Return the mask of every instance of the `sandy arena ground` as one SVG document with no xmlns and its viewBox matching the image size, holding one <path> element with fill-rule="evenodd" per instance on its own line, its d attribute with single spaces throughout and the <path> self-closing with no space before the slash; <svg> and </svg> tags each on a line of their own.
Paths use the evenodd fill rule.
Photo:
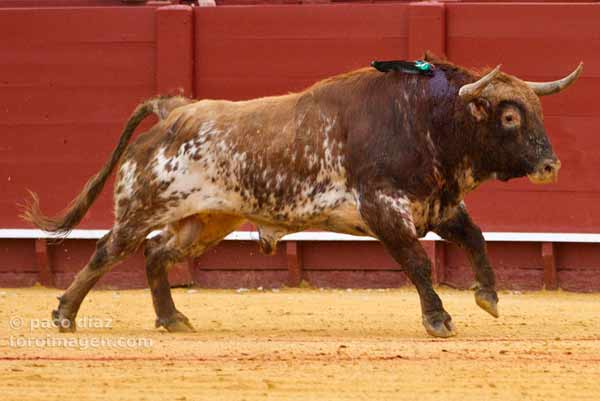
<svg viewBox="0 0 600 401">
<path fill-rule="evenodd" d="M 440 288 L 440 293 L 459 330 L 459 336 L 445 341 L 428 337 L 421 325 L 416 292 L 412 289 L 363 291 L 288 289 L 279 291 L 175 290 L 176 305 L 194 322 L 197 333 L 171 334 L 155 329 L 149 291 L 93 291 L 83 304 L 79 317 L 80 328 L 76 334 L 59 334 L 46 326 L 59 291 L 40 288 L 0 290 L 0 399 L 5 400 L 252 400 L 272 399 L 291 400 L 332 400 L 353 399 L 376 400 L 600 400 L 600 294 L 578 294 L 558 292 L 500 293 L 501 319 L 495 320 L 476 307 L 471 293 Z"/>
</svg>

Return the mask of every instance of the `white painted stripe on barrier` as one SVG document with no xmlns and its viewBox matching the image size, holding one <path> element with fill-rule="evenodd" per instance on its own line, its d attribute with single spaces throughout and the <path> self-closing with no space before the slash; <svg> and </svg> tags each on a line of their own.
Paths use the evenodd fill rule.
<svg viewBox="0 0 600 401">
<path fill-rule="evenodd" d="M 542 242 L 577 243 L 600 243 L 600 234 L 588 233 L 542 233 L 520 232 L 485 232 L 484 236 L 487 241 L 496 242 Z M 313 232 L 308 231 L 286 235 L 282 240 L 286 241 L 376 241 L 373 237 L 358 236 L 329 232 Z M 0 239 L 57 239 L 53 234 L 36 229 L 0 229 Z M 98 239 L 106 234 L 109 230 L 95 229 L 75 229 L 64 238 L 71 239 Z M 228 235 L 224 240 L 250 241 L 259 239 L 257 231 L 235 231 Z M 439 236 L 433 233 L 429 233 L 422 240 L 431 241 L 442 240 Z M 149 237 L 156 235 L 158 231 L 150 233 Z"/>
<path fill-rule="evenodd" d="M 0 238 L 9 239 L 58 239 L 62 238 L 45 231 L 37 229 L 0 229 Z M 63 238 L 76 239 L 98 239 L 105 235 L 109 230 L 95 229 L 77 229 L 72 231 L 66 236 Z"/>
</svg>

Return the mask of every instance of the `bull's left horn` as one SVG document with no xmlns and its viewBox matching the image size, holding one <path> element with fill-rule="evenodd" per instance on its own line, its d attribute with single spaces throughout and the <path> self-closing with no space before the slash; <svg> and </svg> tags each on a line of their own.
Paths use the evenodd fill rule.
<svg viewBox="0 0 600 401">
<path fill-rule="evenodd" d="M 565 89 L 576 81 L 580 74 L 583 69 L 583 62 L 580 62 L 579 66 L 569 75 L 561 79 L 556 81 L 546 82 L 525 82 L 538 96 L 542 96 L 554 94 L 559 92 Z"/>
<path fill-rule="evenodd" d="M 471 99 L 478 96 L 481 92 L 496 76 L 500 71 L 501 64 L 477 81 L 472 83 L 463 85 L 459 90 L 458 94 L 462 98 L 467 99 Z"/>
</svg>

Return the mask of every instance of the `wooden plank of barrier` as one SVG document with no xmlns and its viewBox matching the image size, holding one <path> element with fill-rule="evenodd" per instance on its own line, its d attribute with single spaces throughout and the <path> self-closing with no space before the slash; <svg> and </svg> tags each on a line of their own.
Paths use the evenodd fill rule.
<svg viewBox="0 0 600 401">
<path fill-rule="evenodd" d="M 193 97 L 194 33 L 192 7 L 183 5 L 173 5 L 158 8 L 156 12 L 156 93 L 161 94 L 177 94 L 181 92 L 187 96 Z"/>
<path fill-rule="evenodd" d="M 440 57 L 445 56 L 446 50 L 446 26 L 445 5 L 442 3 L 433 3 L 426 2 L 422 3 L 411 3 L 409 10 L 409 29 L 408 40 L 409 44 L 408 49 L 409 58 L 414 59 L 418 59 L 422 58 L 425 51 L 430 51 Z"/>
<path fill-rule="evenodd" d="M 193 277 L 191 272 L 194 267 L 194 262 L 193 258 L 188 258 L 186 261 L 176 264 L 171 267 L 168 272 L 168 276 L 169 282 L 171 286 L 188 286 L 194 283 Z"/>
<path fill-rule="evenodd" d="M 554 290 L 558 289 L 558 282 L 556 260 L 556 256 L 554 250 L 554 243 L 550 242 L 544 242 L 541 249 L 544 268 L 544 285 L 546 289 L 550 290 Z"/>
<path fill-rule="evenodd" d="M 287 241 L 286 244 L 287 266 L 288 268 L 288 286 L 294 287 L 300 285 L 302 278 L 302 267 L 301 254 L 299 245 L 297 241 Z"/>
<path fill-rule="evenodd" d="M 434 241 L 434 257 L 433 261 L 434 269 L 432 273 L 434 278 L 433 279 L 436 284 L 444 284 L 446 277 L 446 245 L 444 241 Z"/>
<path fill-rule="evenodd" d="M 443 284 L 445 280 L 446 260 L 446 254 L 445 241 L 436 240 L 434 241 L 425 241 L 421 242 L 422 245 L 427 253 L 429 258 L 431 262 L 432 272 L 431 276 L 433 285 Z"/>
<path fill-rule="evenodd" d="M 48 255 L 47 240 L 45 239 L 35 239 L 35 248 L 36 260 L 39 273 L 39 281 L 43 286 L 50 287 L 54 286 L 53 274 L 51 269 Z"/>
</svg>

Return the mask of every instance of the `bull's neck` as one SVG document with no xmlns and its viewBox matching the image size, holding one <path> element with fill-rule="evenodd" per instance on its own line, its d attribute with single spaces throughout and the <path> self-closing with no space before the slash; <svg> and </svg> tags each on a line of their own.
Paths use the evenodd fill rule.
<svg viewBox="0 0 600 401">
<path fill-rule="evenodd" d="M 463 100 L 458 97 L 458 89 L 470 78 L 466 75 L 460 74 L 452 76 L 443 71 L 439 71 L 428 82 L 424 92 L 430 100 L 427 108 L 430 118 L 427 119 L 427 129 L 435 143 L 436 153 L 445 181 L 446 186 L 453 187 L 463 196 L 494 176 L 485 167 L 485 157 L 480 146 L 480 140 L 477 136 L 477 130 L 472 125 L 472 120 L 466 115 L 467 111 Z"/>
<path fill-rule="evenodd" d="M 479 187 L 483 183 L 489 179 L 493 178 L 493 174 L 487 170 L 483 164 L 482 154 L 477 145 L 478 141 L 466 132 L 462 131 L 458 128 L 452 129 L 450 127 L 446 130 L 432 130 L 432 136 L 437 136 L 438 140 L 437 145 L 438 162 L 445 178 L 445 186 L 450 187 L 454 187 L 463 196 Z M 454 123 L 449 122 L 449 127 Z"/>
<path fill-rule="evenodd" d="M 337 104 L 340 110 L 345 110 L 349 122 L 357 116 L 378 116 L 371 123 L 375 126 L 380 125 L 395 126 L 395 134 L 406 136 L 406 141 L 417 141 L 420 146 L 428 149 L 438 170 L 435 174 L 441 175 L 441 183 L 452 191 L 463 195 L 477 188 L 489 175 L 482 172 L 477 142 L 470 131 L 460 122 L 464 120 L 464 103 L 458 96 L 458 89 L 471 78 L 462 71 L 439 68 L 432 77 L 414 76 L 406 74 L 383 74 L 368 70 L 362 70 L 326 81 L 316 88 L 325 99 L 336 98 L 330 102 Z"/>
<path fill-rule="evenodd" d="M 464 195 L 474 190 L 490 177 L 489 176 L 480 174 L 472 160 L 465 156 L 461 163 L 458 164 L 454 172 L 454 177 L 453 177 L 455 184 L 458 188 L 460 193 Z"/>
</svg>

